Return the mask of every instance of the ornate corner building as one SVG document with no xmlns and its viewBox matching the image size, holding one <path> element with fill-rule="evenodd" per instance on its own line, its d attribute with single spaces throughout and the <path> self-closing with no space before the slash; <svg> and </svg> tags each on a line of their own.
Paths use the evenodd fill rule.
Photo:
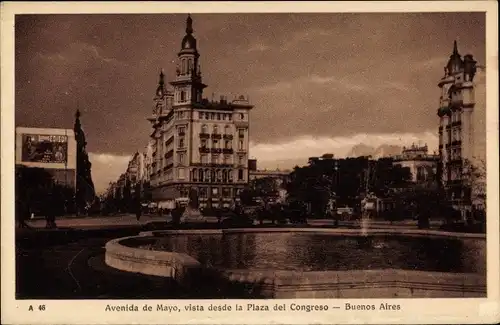
<svg viewBox="0 0 500 325">
<path fill-rule="evenodd" d="M 170 82 L 171 88 L 167 90 L 164 73 L 160 73 L 158 86 L 156 90 L 152 115 L 148 119 L 152 125 L 151 141 L 152 157 L 150 175 L 153 201 L 160 202 L 164 201 L 171 202 L 177 199 L 187 199 L 189 191 L 197 190 L 201 207 L 210 206 L 220 207 L 229 206 L 231 202 L 248 183 L 249 113 L 253 107 L 249 102 L 248 97 L 240 96 L 231 101 L 224 97 L 218 101 L 203 99 L 203 91 L 207 86 L 203 83 L 197 41 L 193 35 L 192 18 L 188 16 L 186 22 L 186 34 L 181 41 L 181 49 L 178 53 L 176 75 L 175 79 Z"/>
<path fill-rule="evenodd" d="M 444 69 L 445 73 L 438 85 L 441 91 L 440 104 L 437 113 L 439 117 L 439 167 L 442 183 L 449 199 L 454 206 L 461 209 L 471 205 L 471 190 L 468 184 L 466 168 L 477 158 L 476 141 L 482 141 L 482 135 L 478 137 L 474 129 L 478 127 L 476 121 L 475 114 L 486 109 L 485 104 L 477 94 L 478 90 L 484 94 L 484 84 L 479 84 L 474 81 L 477 73 L 481 73 L 484 68 L 479 66 L 470 53 L 463 57 L 459 54 L 456 41 L 455 40 L 452 53 Z"/>
</svg>

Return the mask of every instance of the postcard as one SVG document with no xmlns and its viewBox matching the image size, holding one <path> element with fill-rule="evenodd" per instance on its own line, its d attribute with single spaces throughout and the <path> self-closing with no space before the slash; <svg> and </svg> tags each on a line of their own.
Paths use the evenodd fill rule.
<svg viewBox="0 0 500 325">
<path fill-rule="evenodd" d="M 368 2 L 11 2 L 2 3 L 2 115 L 2 324 L 332 324 L 491 323 L 500 321 L 498 186 L 498 6 L 494 1 Z"/>
</svg>

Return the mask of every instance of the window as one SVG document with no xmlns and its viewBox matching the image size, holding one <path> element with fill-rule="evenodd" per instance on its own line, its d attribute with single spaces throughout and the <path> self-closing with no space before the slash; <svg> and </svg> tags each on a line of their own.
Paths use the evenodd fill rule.
<svg viewBox="0 0 500 325">
<path fill-rule="evenodd" d="M 233 172 L 232 170 L 228 170 L 228 182 L 230 182 L 230 184 L 233 180 Z"/>
<path fill-rule="evenodd" d="M 223 170 L 222 173 L 222 181 L 225 183 L 229 182 L 228 181 L 228 172 L 227 170 Z"/>
<path fill-rule="evenodd" d="M 230 134 L 230 127 L 229 125 L 225 125 L 224 130 L 224 134 Z"/>
<path fill-rule="evenodd" d="M 203 119 L 204 117 L 204 113 L 202 112 L 197 113 L 199 114 L 199 119 Z"/>
<path fill-rule="evenodd" d="M 185 161 L 185 157 L 184 153 L 179 153 L 178 156 L 178 162 L 179 164 L 183 164 L 185 163 L 184 159 Z"/>
<path fill-rule="evenodd" d="M 199 181 L 202 182 L 204 181 L 204 172 L 201 168 L 198 172 L 199 176 Z"/>
<path fill-rule="evenodd" d="M 178 130 L 178 134 L 180 135 L 184 135 L 185 133 L 185 127 L 179 127 Z"/>
<path fill-rule="evenodd" d="M 213 132 L 214 134 L 218 134 L 218 127 L 219 126 L 215 125 L 213 127 Z"/>
<path fill-rule="evenodd" d="M 211 119 L 214 120 L 215 120 L 215 113 L 211 113 Z"/>
<path fill-rule="evenodd" d="M 231 143 L 233 143 L 229 140 L 225 140 L 225 148 L 227 149 L 231 149 Z"/>
<path fill-rule="evenodd" d="M 204 154 L 200 156 L 201 163 L 204 164 L 208 163 L 208 155 L 206 154 Z"/>
<path fill-rule="evenodd" d="M 182 137 L 183 138 L 179 138 L 178 144 L 178 148 L 184 148 L 184 138 Z"/>
<path fill-rule="evenodd" d="M 188 73 L 191 73 L 192 72 L 193 66 L 192 59 L 189 59 L 188 62 Z"/>
<path fill-rule="evenodd" d="M 238 150 L 239 149 L 240 150 L 244 150 L 244 145 L 243 140 L 239 140 Z"/>
<path fill-rule="evenodd" d="M 182 91 L 180 93 L 180 101 L 183 102 L 185 101 L 185 93 L 186 92 Z"/>
<path fill-rule="evenodd" d="M 208 194 L 207 196 L 207 188 L 203 187 L 199 189 L 199 197 L 202 198 L 207 198 Z"/>
<path fill-rule="evenodd" d="M 217 187 L 213 187 L 212 190 L 212 195 L 214 196 L 218 196 L 218 194 L 219 192 Z"/>
<path fill-rule="evenodd" d="M 217 164 L 218 162 L 218 155 L 212 155 L 211 159 L 212 157 L 212 164 Z"/>
<path fill-rule="evenodd" d="M 204 150 L 207 146 L 207 141 L 206 139 L 202 139 L 201 142 L 201 148 L 204 148 Z"/>
<path fill-rule="evenodd" d="M 243 180 L 243 173 L 244 173 L 243 169 L 239 169 L 238 172 L 238 180 Z"/>
<path fill-rule="evenodd" d="M 201 129 L 202 133 L 206 134 L 208 132 L 208 128 L 207 125 L 203 124 Z"/>
<path fill-rule="evenodd" d="M 242 113 L 240 113 L 240 120 L 244 120 L 244 114 Z"/>
<path fill-rule="evenodd" d="M 219 113 L 217 113 L 217 120 L 221 120 L 221 114 Z"/>
<path fill-rule="evenodd" d="M 222 172 L 221 170 L 217 170 L 216 173 L 217 178 L 217 182 L 222 182 L 223 177 L 222 176 Z"/>
<path fill-rule="evenodd" d="M 240 138 L 244 138 L 245 134 L 245 130 L 243 129 L 238 129 L 239 136 Z"/>
<path fill-rule="evenodd" d="M 180 179 L 184 179 L 184 168 L 179 168 L 178 171 L 178 178 Z"/>
<path fill-rule="evenodd" d="M 230 114 L 228 114 L 228 120 L 231 121 L 232 119 L 232 115 Z"/>
<path fill-rule="evenodd" d="M 238 156 L 238 163 L 239 165 L 243 165 L 243 156 Z"/>
<path fill-rule="evenodd" d="M 192 172 L 192 179 L 195 183 L 198 179 L 198 171 L 197 169 L 193 169 Z"/>
<path fill-rule="evenodd" d="M 225 155 L 223 157 L 223 164 L 228 164 L 229 160 L 229 156 Z"/>
<path fill-rule="evenodd" d="M 218 141 L 219 140 L 215 139 L 214 138 L 212 148 L 218 148 Z"/>
<path fill-rule="evenodd" d="M 184 59 L 182 59 L 182 69 L 181 71 L 183 74 L 186 73 L 186 60 Z"/>
</svg>

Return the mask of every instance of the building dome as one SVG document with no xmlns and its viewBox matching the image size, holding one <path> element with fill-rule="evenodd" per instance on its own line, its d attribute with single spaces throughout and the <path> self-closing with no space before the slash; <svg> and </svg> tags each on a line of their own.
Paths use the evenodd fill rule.
<svg viewBox="0 0 500 325">
<path fill-rule="evenodd" d="M 463 65 L 464 63 L 459 53 L 458 54 L 457 43 L 458 42 L 454 41 L 454 47 L 453 52 L 446 66 L 449 74 L 453 74 L 459 72 L 463 69 Z"/>
</svg>

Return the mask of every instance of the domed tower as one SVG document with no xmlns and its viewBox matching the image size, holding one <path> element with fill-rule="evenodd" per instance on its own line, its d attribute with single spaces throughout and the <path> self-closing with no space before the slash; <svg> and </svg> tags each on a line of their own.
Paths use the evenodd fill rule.
<svg viewBox="0 0 500 325">
<path fill-rule="evenodd" d="M 193 34 L 193 20 L 189 14 L 186 20 L 186 34 L 183 38 L 181 44 L 181 49 L 178 55 L 178 59 L 175 80 L 171 84 L 174 88 L 174 96 L 173 107 L 178 106 L 189 105 L 195 103 L 200 103 L 202 100 L 202 94 L 203 90 L 207 86 L 202 83 L 201 70 L 199 62 L 199 53 L 197 49 L 197 41 Z"/>
<path fill-rule="evenodd" d="M 443 185 L 447 191 L 450 199 L 456 207 L 462 208 L 468 204 L 468 191 L 463 187 L 466 161 L 471 161 L 473 154 L 473 129 L 472 116 L 475 104 L 474 95 L 475 88 L 473 81 L 476 70 L 476 62 L 469 53 L 462 58 L 458 51 L 457 43 L 455 40 L 452 53 L 444 69 L 445 73 L 438 85 L 441 90 L 440 103 L 437 113 L 440 119 L 439 132 L 439 154 L 440 158 L 439 171 Z"/>
</svg>

